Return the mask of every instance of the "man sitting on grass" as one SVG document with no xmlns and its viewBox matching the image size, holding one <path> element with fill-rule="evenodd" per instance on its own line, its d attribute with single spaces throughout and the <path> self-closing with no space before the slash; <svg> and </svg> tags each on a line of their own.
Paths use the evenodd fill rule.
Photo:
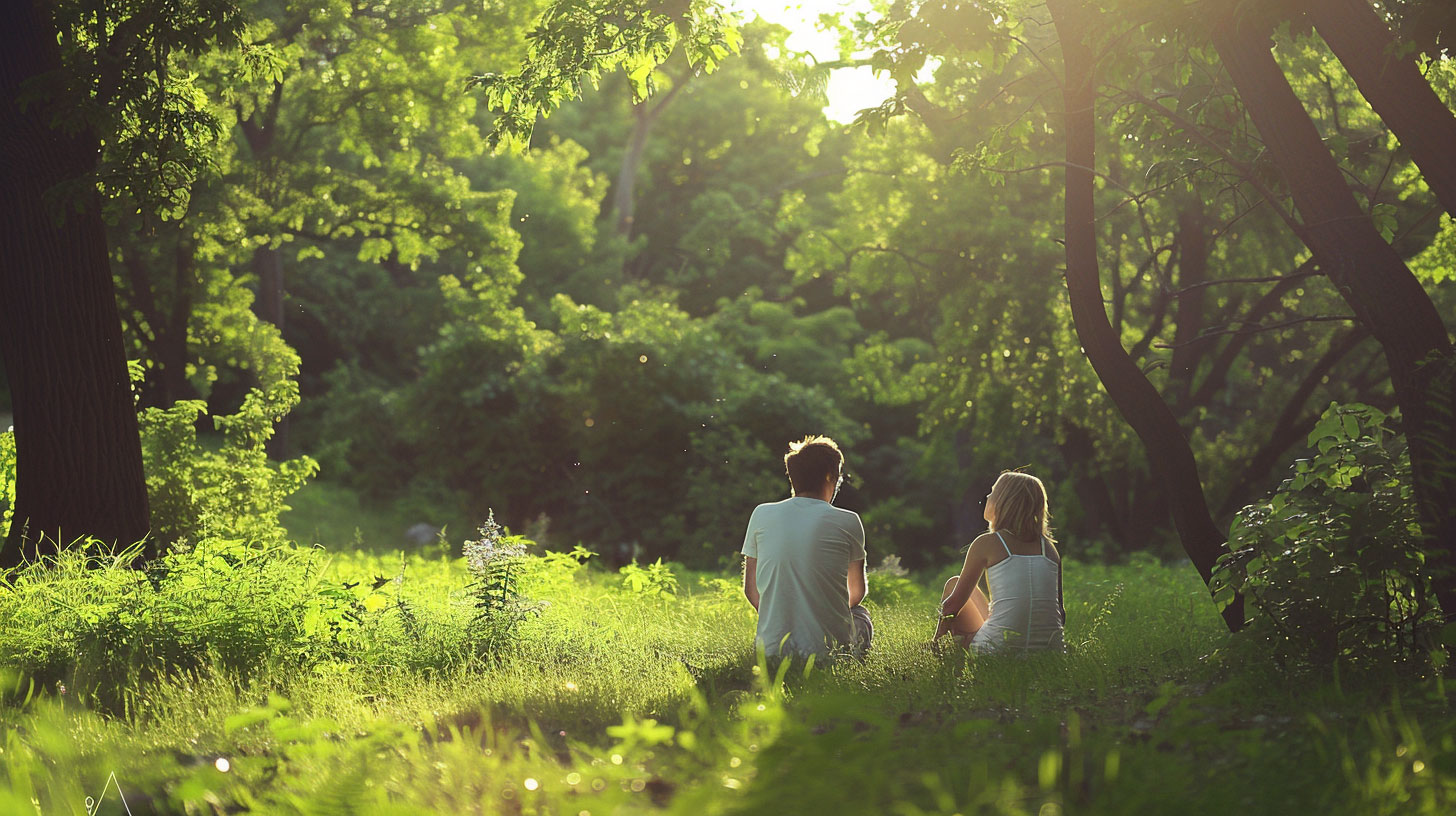
<svg viewBox="0 0 1456 816">
<path fill-rule="evenodd" d="M 768 656 L 823 657 L 847 649 L 860 654 L 869 649 L 873 630 L 868 612 L 860 605 L 867 593 L 865 537 L 858 514 L 832 505 L 842 479 L 843 455 L 833 440 L 818 435 L 791 444 L 784 459 L 793 497 L 777 502 L 758 505 L 752 513 L 742 550 L 745 557 L 744 594 L 758 612 L 757 641 Z"/>
</svg>

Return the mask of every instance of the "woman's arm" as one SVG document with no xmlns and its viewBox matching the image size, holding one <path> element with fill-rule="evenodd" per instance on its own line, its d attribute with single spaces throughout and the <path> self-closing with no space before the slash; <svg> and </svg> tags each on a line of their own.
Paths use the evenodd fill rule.
<svg viewBox="0 0 1456 816">
<path fill-rule="evenodd" d="M 986 559 L 983 547 L 978 546 L 983 539 L 979 536 L 968 549 L 961 573 L 953 590 L 940 606 L 938 623 L 934 638 L 936 639 L 950 631 L 952 621 L 969 600 L 986 568 Z"/>
<path fill-rule="evenodd" d="M 756 611 L 759 607 L 760 594 L 756 584 L 756 558 L 752 556 L 745 556 L 743 583 L 743 590 L 745 596 Z"/>
<path fill-rule="evenodd" d="M 1057 563 L 1058 569 L 1058 608 L 1061 625 L 1065 628 L 1065 608 L 1063 594 L 1063 564 L 1059 558 Z"/>
</svg>

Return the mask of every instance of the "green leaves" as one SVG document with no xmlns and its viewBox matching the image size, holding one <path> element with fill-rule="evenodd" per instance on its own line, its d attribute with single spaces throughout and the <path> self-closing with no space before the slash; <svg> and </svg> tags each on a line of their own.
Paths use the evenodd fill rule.
<svg viewBox="0 0 1456 816">
<path fill-rule="evenodd" d="M 207 413 L 207 404 L 199 400 L 182 400 L 167 408 L 147 408 L 139 416 L 154 537 L 167 544 L 195 542 L 218 537 L 240 538 L 259 544 L 278 544 L 286 534 L 279 520 L 287 499 L 318 471 L 317 463 L 307 456 L 275 464 L 270 462 L 264 447 L 274 432 L 275 424 L 299 402 L 298 388 L 294 380 L 283 378 L 263 389 L 251 389 L 236 414 L 213 417 L 216 427 L 224 433 L 221 446 L 215 449 L 201 445 L 197 440 L 196 421 Z"/>
<path fill-rule="evenodd" d="M 635 594 L 648 596 L 664 600 L 672 600 L 677 596 L 678 582 L 670 567 L 666 565 L 659 558 L 652 563 L 643 566 L 634 561 L 620 568 L 619 571 L 622 576 L 622 585 Z"/>
<path fill-rule="evenodd" d="M 1435 619 L 1411 484 L 1410 467 L 1403 439 L 1389 433 L 1384 412 L 1364 404 L 1332 405 L 1319 419 L 1307 442 L 1318 450 L 1314 457 L 1297 461 L 1294 474 L 1267 500 L 1242 509 L 1230 533 L 1231 553 L 1220 560 L 1215 581 L 1216 597 L 1227 603 L 1235 590 L 1242 591 L 1263 614 L 1254 621 L 1253 632 L 1271 645 L 1276 655 L 1297 664 L 1409 659 L 1431 644 Z"/>
<path fill-rule="evenodd" d="M 15 439 L 13 431 L 8 428 L 0 431 L 0 542 L 8 534 L 14 511 L 15 501 L 16 479 Z"/>
<path fill-rule="evenodd" d="M 537 118 L 547 116 L 568 100 L 579 98 L 586 83 L 596 87 L 604 74 L 620 68 L 626 72 L 635 100 L 645 100 L 653 91 L 652 75 L 680 46 L 691 66 L 710 74 L 721 61 L 740 50 L 743 41 L 736 22 L 715 0 L 686 0 L 671 4 L 641 0 L 556 0 L 543 11 L 529 37 L 528 56 L 513 74 L 486 72 L 470 78 L 466 87 L 481 90 L 488 107 L 498 113 L 488 140 L 493 149 L 522 150 L 528 147 Z"/>
</svg>

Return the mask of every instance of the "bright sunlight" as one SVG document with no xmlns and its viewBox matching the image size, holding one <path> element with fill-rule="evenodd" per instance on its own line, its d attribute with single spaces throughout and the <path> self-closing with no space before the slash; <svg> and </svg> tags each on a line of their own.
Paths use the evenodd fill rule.
<svg viewBox="0 0 1456 816">
<path fill-rule="evenodd" d="M 768 21 L 782 25 L 792 32 L 787 44 L 791 49 L 812 54 L 820 62 L 838 60 L 838 33 L 819 28 L 819 17 L 824 14 L 838 14 L 847 17 L 872 8 L 868 0 L 805 0 L 793 3 L 782 0 L 730 0 L 728 6 L 750 20 L 755 14 Z M 888 77 L 876 77 L 869 67 L 836 69 L 832 74 L 828 86 L 828 103 L 824 109 L 825 115 L 832 120 L 844 123 L 852 122 L 857 111 L 877 105 L 894 93 L 893 84 Z"/>
</svg>

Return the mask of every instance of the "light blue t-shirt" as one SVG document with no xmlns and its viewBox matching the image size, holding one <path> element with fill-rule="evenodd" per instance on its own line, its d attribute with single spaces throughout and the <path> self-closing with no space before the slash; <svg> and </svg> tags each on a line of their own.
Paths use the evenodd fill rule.
<svg viewBox="0 0 1456 816">
<path fill-rule="evenodd" d="M 859 515 L 816 498 L 796 497 L 757 506 L 752 514 L 741 553 L 757 559 L 756 583 L 760 596 L 757 638 L 767 654 L 826 655 L 832 648 L 852 642 L 852 627 L 848 602 L 847 576 L 850 563 L 866 559 L 864 530 Z"/>
</svg>

